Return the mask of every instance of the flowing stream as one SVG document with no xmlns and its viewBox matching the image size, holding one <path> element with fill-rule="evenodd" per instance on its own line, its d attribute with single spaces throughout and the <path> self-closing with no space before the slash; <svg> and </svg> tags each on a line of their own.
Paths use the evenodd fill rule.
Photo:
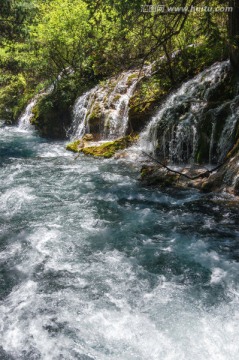
<svg viewBox="0 0 239 360">
<path fill-rule="evenodd" d="M 231 200 L 218 195 L 203 195 L 195 191 L 158 190 L 143 187 L 138 180 L 139 168 L 133 163 L 113 159 L 99 160 L 82 156 L 76 160 L 72 154 L 65 151 L 63 142 L 52 142 L 39 138 L 34 132 L 1 126 L 0 131 L 0 231 L 0 360 L 68 360 L 72 359 L 91 360 L 237 360 L 239 355 L 239 224 L 238 205 Z"/>
</svg>

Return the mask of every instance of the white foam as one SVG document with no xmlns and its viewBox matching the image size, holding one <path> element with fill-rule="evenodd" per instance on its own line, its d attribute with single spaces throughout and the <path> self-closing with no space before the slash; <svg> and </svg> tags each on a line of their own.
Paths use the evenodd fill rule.
<svg viewBox="0 0 239 360">
<path fill-rule="evenodd" d="M 18 212 L 24 207 L 35 199 L 35 196 L 31 188 L 25 186 L 21 186 L 11 189 L 7 190 L 2 194 L 0 196 L 0 211 L 4 216 L 11 217 L 16 213 Z"/>
</svg>

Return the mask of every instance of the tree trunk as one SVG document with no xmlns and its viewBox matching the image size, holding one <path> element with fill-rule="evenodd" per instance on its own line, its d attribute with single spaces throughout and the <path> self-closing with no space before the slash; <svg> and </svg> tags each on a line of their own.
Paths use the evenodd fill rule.
<svg viewBox="0 0 239 360">
<path fill-rule="evenodd" d="M 239 1 L 237 0 L 229 0 L 229 6 L 233 8 L 233 11 L 229 13 L 229 29 L 230 49 L 230 60 L 233 68 L 237 71 L 239 71 Z"/>
</svg>

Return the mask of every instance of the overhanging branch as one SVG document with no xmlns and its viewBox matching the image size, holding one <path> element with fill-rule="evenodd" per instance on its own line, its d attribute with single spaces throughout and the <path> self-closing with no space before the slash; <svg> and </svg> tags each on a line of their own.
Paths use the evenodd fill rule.
<svg viewBox="0 0 239 360">
<path fill-rule="evenodd" d="M 210 170 L 206 170 L 206 171 L 200 174 L 193 177 L 178 171 L 170 168 L 166 165 L 159 161 L 149 154 L 143 151 L 142 152 L 142 153 L 161 166 L 171 172 L 184 177 L 190 180 L 195 180 L 201 178 L 209 177 L 210 174 L 218 170 L 225 164 L 228 162 L 229 158 L 225 158 L 227 159 L 225 161 L 214 168 Z"/>
</svg>

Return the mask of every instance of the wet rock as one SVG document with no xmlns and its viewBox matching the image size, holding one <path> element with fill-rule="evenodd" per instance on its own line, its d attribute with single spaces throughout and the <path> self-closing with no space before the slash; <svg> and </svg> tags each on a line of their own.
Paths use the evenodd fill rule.
<svg viewBox="0 0 239 360">
<path fill-rule="evenodd" d="M 210 175 L 208 179 L 204 180 L 201 185 L 201 190 L 205 192 L 216 192 L 222 189 L 223 187 L 223 181 L 225 173 L 224 172 L 220 172 L 219 174 L 216 172 Z"/>
<path fill-rule="evenodd" d="M 225 162 L 220 169 L 216 172 L 211 174 L 209 178 L 205 182 L 201 188 L 205 191 L 224 191 L 230 193 L 234 195 L 239 196 L 239 140 L 237 140 L 234 147 L 227 155 Z"/>
<path fill-rule="evenodd" d="M 85 144 L 83 140 L 81 139 L 75 141 L 71 143 L 70 143 L 66 146 L 66 150 L 74 152 L 79 152 L 83 147 L 84 149 Z"/>
<path fill-rule="evenodd" d="M 93 134 L 85 134 L 82 139 L 84 141 L 93 141 L 94 139 Z"/>
<path fill-rule="evenodd" d="M 236 179 L 234 187 L 234 195 L 239 196 L 239 177 L 237 178 Z"/>
<path fill-rule="evenodd" d="M 124 152 L 123 150 L 121 151 L 116 153 L 114 157 L 116 158 L 114 159 L 126 159 L 129 155 L 129 154 L 126 149 Z"/>
<path fill-rule="evenodd" d="M 179 171 L 181 174 L 174 173 L 164 168 L 159 166 L 149 165 L 144 165 L 141 170 L 141 180 L 144 185 L 151 186 L 157 186 L 161 188 L 170 187 L 175 187 L 181 189 L 191 188 L 195 188 L 200 190 L 206 192 L 220 191 L 224 189 L 224 181 L 225 173 L 223 172 L 217 173 L 217 172 L 210 174 L 211 173 L 204 168 L 200 167 L 189 167 L 181 168 Z M 228 187 L 228 192 L 232 192 L 231 188 Z"/>
<path fill-rule="evenodd" d="M 96 134 L 100 134 L 101 132 L 101 130 L 104 126 L 104 114 L 100 104 L 95 99 L 92 109 L 90 109 L 88 117 L 88 125 L 91 133 L 95 135 Z"/>
<path fill-rule="evenodd" d="M 156 185 L 160 187 L 173 187 L 178 186 L 178 181 L 180 176 L 176 174 L 168 172 L 166 169 L 156 166 L 152 166 L 144 165 L 141 169 L 141 179 L 144 185 Z"/>
<path fill-rule="evenodd" d="M 98 157 L 109 158 L 113 157 L 118 151 L 123 150 L 130 146 L 131 145 L 136 141 L 136 137 L 128 136 L 126 136 L 121 138 L 98 145 L 85 147 L 81 150 L 85 155 L 89 155 Z"/>
</svg>

